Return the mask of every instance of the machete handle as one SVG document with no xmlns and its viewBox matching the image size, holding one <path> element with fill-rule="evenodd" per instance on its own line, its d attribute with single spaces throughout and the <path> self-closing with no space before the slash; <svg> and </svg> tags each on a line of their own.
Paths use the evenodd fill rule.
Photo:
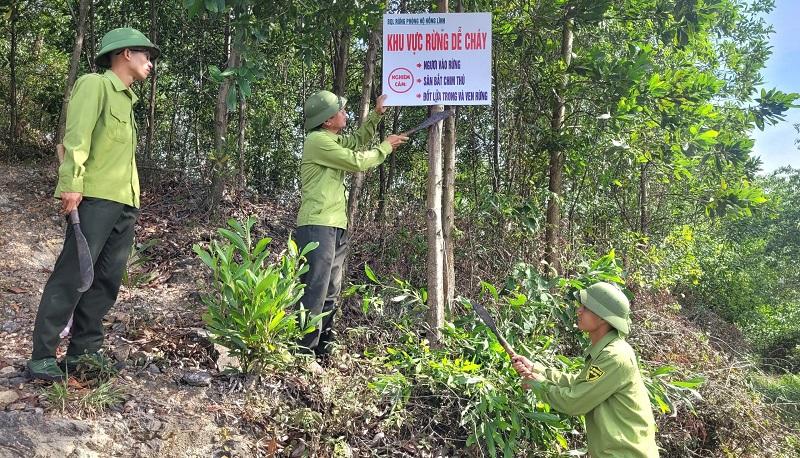
<svg viewBox="0 0 800 458">
<path fill-rule="evenodd" d="M 69 218 L 70 224 L 77 225 L 75 224 L 80 224 L 80 218 L 77 209 L 73 209 L 69 214 Z"/>
</svg>

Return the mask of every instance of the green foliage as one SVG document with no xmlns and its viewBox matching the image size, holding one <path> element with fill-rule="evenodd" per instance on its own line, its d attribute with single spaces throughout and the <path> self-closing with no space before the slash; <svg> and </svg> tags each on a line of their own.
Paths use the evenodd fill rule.
<svg viewBox="0 0 800 458">
<path fill-rule="evenodd" d="M 371 283 L 365 284 L 352 284 L 342 295 L 344 299 L 357 294 L 361 295 L 361 310 L 365 315 L 372 311 L 379 315 L 383 315 L 387 299 L 393 306 L 418 312 L 423 309 L 427 300 L 427 293 L 425 289 L 415 288 L 410 282 L 396 277 L 392 277 L 392 283 L 382 283 L 366 262 L 364 266 L 365 274 Z"/>
<path fill-rule="evenodd" d="M 457 413 L 449 425 L 467 436 L 465 447 L 475 446 L 489 456 L 517 456 L 517 450 L 544 450 L 553 455 L 575 452 L 569 432 L 580 427 L 578 419 L 568 417 L 553 411 L 536 390 L 522 391 L 519 377 L 510 365 L 509 358 L 493 334 L 472 311 L 468 300 L 461 298 L 459 303 L 465 312 L 445 324 L 441 348 L 433 349 L 402 318 L 393 325 L 402 332 L 401 343 L 387 348 L 387 365 L 392 371 L 375 379 L 370 386 L 385 397 L 391 413 L 386 420 L 387 424 L 398 425 L 408 420 L 410 404 L 425 399 L 445 411 Z M 483 301 L 489 304 L 501 331 L 516 350 L 534 360 L 567 371 L 579 371 L 583 366 L 583 358 L 563 356 L 562 352 L 577 353 L 589 342 L 574 331 L 574 292 L 598 281 L 623 282 L 622 267 L 612 251 L 604 256 L 581 263 L 579 273 L 573 278 L 543 278 L 533 265 L 518 264 L 502 290 L 489 283 L 482 282 Z M 700 398 L 697 389 L 705 380 L 698 376 L 681 380 L 676 366 L 642 367 L 642 376 L 648 389 L 654 409 L 664 414 L 676 412 L 680 405 L 693 410 L 693 402 Z M 366 275 L 376 284 L 382 284 L 370 269 Z M 436 420 L 447 424 L 448 416 L 444 414 Z M 393 290 L 382 293 L 387 296 L 397 293 Z"/>
<path fill-rule="evenodd" d="M 777 376 L 756 374 L 753 379 L 756 390 L 762 394 L 767 402 L 773 404 L 778 411 L 797 428 L 800 424 L 800 375 L 794 374 L 785 374 Z"/>
<path fill-rule="evenodd" d="M 269 262 L 270 253 L 267 248 L 272 239 L 266 237 L 257 241 L 252 240 L 251 230 L 257 219 L 251 216 L 243 224 L 233 219 L 228 221 L 229 229 L 221 228 L 217 230 L 223 241 L 212 240 L 207 251 L 199 245 L 194 245 L 194 251 L 213 273 L 213 293 L 203 298 L 208 309 L 203 318 L 214 341 L 230 349 L 232 356 L 238 357 L 244 371 L 248 372 L 270 365 L 283 365 L 291 360 L 290 350 L 296 347 L 296 342 L 305 334 L 313 331 L 325 314 L 310 318 L 301 304 L 296 305 L 303 294 L 303 285 L 298 278 L 309 269 L 304 260 L 304 255 L 317 247 L 318 243 L 310 243 L 300 252 L 293 240 L 289 240 L 288 250 L 280 254 L 274 262 Z"/>
</svg>

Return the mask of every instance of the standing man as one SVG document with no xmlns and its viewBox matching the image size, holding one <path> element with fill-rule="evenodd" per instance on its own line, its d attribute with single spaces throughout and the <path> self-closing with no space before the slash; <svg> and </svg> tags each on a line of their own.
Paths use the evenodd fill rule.
<svg viewBox="0 0 800 458">
<path fill-rule="evenodd" d="M 55 197 L 60 198 L 64 214 L 77 209 L 94 265 L 94 282 L 84 294 L 77 291 L 80 283 L 77 250 L 72 227 L 68 225 L 63 248 L 44 290 L 35 321 L 32 356 L 26 367 L 33 378 L 55 381 L 64 379 L 65 373 L 56 361 L 56 349 L 60 340 L 59 334 L 73 315 L 72 336 L 62 366 L 73 369 L 81 355 L 99 358 L 104 336 L 102 319 L 116 300 L 134 236 L 134 228 L 140 204 L 140 191 L 135 158 L 137 130 L 132 107 L 138 98 L 130 88 L 132 82 L 146 80 L 160 49 L 140 32 L 130 28 L 118 28 L 104 35 L 95 63 L 106 70 L 103 74 L 87 74 L 76 81 L 68 106 L 65 136 L 63 142 L 65 157 L 59 168 Z"/>
<path fill-rule="evenodd" d="M 584 353 L 586 361 L 584 369 L 578 374 L 567 374 L 531 361 L 520 355 L 513 357 L 513 367 L 524 379 L 541 383 L 542 400 L 550 404 L 552 408 L 565 414 L 585 417 L 587 444 L 590 458 L 653 458 L 659 455 L 655 439 L 655 423 L 650 404 L 648 393 L 640 375 L 636 356 L 630 345 L 622 338 L 629 333 L 629 300 L 615 285 L 601 282 L 580 291 L 577 318 L 578 328 L 588 334 L 592 344 Z M 528 389 L 527 384 L 523 383 L 523 388 Z"/>
<path fill-rule="evenodd" d="M 299 344 L 318 355 L 326 354 L 333 339 L 331 330 L 343 274 L 342 267 L 348 247 L 346 204 L 347 194 L 344 184 L 346 173 L 363 171 L 381 164 L 392 151 L 406 141 L 407 137 L 399 135 L 390 135 L 374 149 L 366 149 L 375 135 L 380 119 L 386 109 L 383 104 L 387 96 L 382 94 L 377 101 L 375 111 L 369 114 L 359 129 L 353 135 L 338 135 L 347 124 L 347 115 L 344 109 L 347 100 L 328 91 L 319 91 L 308 98 L 304 105 L 305 129 L 310 132 L 305 139 L 301 165 L 301 204 L 297 220 L 296 241 L 300 249 L 310 242 L 318 242 L 319 246 L 307 254 L 309 270 L 301 279 L 306 286 L 301 302 L 312 317 L 327 312 L 315 331 L 307 334 Z"/>
</svg>

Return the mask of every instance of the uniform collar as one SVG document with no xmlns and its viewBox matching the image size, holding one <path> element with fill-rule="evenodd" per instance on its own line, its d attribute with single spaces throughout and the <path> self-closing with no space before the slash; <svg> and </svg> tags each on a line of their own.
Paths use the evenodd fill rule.
<svg viewBox="0 0 800 458">
<path fill-rule="evenodd" d="M 126 92 L 131 99 L 134 104 L 138 101 L 138 98 L 132 90 L 123 83 L 120 79 L 113 71 L 109 69 L 104 72 L 103 76 L 110 80 L 115 90 L 119 92 Z"/>
<path fill-rule="evenodd" d="M 601 351 L 610 343 L 615 340 L 619 338 L 618 330 L 612 329 L 600 340 L 596 343 L 592 345 L 584 351 L 584 357 L 593 360 L 597 359 Z"/>
</svg>

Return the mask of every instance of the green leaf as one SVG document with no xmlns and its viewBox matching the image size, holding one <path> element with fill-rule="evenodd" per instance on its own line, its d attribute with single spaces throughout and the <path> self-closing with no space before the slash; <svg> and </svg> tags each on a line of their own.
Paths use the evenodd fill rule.
<svg viewBox="0 0 800 458">
<path fill-rule="evenodd" d="M 374 283 L 379 284 L 381 283 L 378 281 L 376 276 L 372 270 L 366 262 L 364 266 L 366 276 Z"/>
</svg>

